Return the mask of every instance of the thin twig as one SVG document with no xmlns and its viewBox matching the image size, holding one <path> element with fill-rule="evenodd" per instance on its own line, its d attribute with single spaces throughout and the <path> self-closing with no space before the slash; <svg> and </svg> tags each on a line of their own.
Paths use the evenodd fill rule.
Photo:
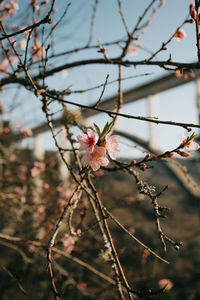
<svg viewBox="0 0 200 300">
<path fill-rule="evenodd" d="M 196 124 L 188 123 L 177 122 L 169 121 L 165 121 L 157 119 L 156 120 L 151 118 L 146 117 L 129 115 L 130 114 L 119 113 L 102 109 L 93 107 L 86 105 L 81 104 L 79 103 L 75 103 L 71 101 L 65 100 L 55 96 L 52 96 L 50 93 L 46 92 L 45 95 L 52 99 L 57 100 L 61 102 L 69 104 L 85 109 L 93 110 L 105 113 L 111 117 L 115 115 L 130 119 L 135 119 L 137 120 L 144 121 L 157 124 L 163 124 L 173 126 L 183 127 L 185 129 L 189 130 L 189 128 L 200 128 L 200 125 Z"/>
<path fill-rule="evenodd" d="M 146 245 L 142 242 L 136 237 L 128 231 L 129 230 L 125 228 L 111 213 L 105 206 L 104 209 L 111 219 L 122 229 L 133 239 L 139 244 L 147 250 L 154 256 L 160 260 L 168 264 L 171 264 L 167 260 L 163 258 L 152 250 Z"/>
</svg>

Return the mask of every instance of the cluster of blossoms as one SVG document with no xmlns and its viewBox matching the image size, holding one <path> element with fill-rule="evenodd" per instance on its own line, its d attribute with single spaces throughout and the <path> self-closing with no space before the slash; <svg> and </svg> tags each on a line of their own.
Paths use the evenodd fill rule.
<svg viewBox="0 0 200 300">
<path fill-rule="evenodd" d="M 18 10 L 19 9 L 18 0 L 11 0 L 11 1 L 5 4 L 4 7 L 0 8 L 0 18 L 1 22 L 4 18 L 7 20 L 11 19 L 10 18 L 10 16 L 12 16 L 16 14 L 16 10 Z M 1 2 L 3 2 L 2 0 Z"/>
<path fill-rule="evenodd" d="M 87 129 L 87 134 L 78 135 L 77 138 L 80 144 L 79 152 L 83 150 L 86 151 L 85 155 L 83 156 L 81 161 L 84 167 L 89 166 L 94 170 L 92 171 L 96 171 L 102 166 L 107 166 L 109 162 L 109 161 L 106 155 L 108 153 L 111 159 L 115 160 L 116 158 L 116 152 L 120 151 L 118 144 L 120 137 L 117 135 L 111 135 L 109 132 L 105 137 L 105 141 L 103 142 L 99 142 L 100 138 L 98 138 L 94 131 L 91 129 Z"/>
</svg>

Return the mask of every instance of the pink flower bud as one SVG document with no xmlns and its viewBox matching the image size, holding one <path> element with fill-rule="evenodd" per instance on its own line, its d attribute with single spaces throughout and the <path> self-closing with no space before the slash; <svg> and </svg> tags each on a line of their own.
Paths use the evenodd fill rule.
<svg viewBox="0 0 200 300">
<path fill-rule="evenodd" d="M 145 156 L 145 160 L 149 159 L 151 155 L 149 153 Z"/>
<path fill-rule="evenodd" d="M 174 152 L 169 152 L 171 153 L 167 153 L 165 156 L 166 158 L 170 158 L 175 156 L 177 154 Z"/>
<path fill-rule="evenodd" d="M 191 9 L 190 12 L 191 17 L 195 20 L 197 17 L 197 11 L 195 9 Z"/>
<path fill-rule="evenodd" d="M 190 10 L 194 8 L 194 4 L 192 2 L 189 6 Z"/>
<path fill-rule="evenodd" d="M 158 156 L 154 156 L 153 158 L 152 156 L 152 161 L 156 161 L 160 158 Z"/>
<path fill-rule="evenodd" d="M 172 289 L 174 284 L 168 279 L 164 279 L 166 278 L 159 280 L 158 284 L 161 289 L 163 289 L 165 286 L 165 290 L 168 291 Z"/>
<path fill-rule="evenodd" d="M 106 51 L 106 47 L 104 45 L 101 49 L 102 53 L 105 53 Z"/>
<path fill-rule="evenodd" d="M 190 155 L 190 153 L 182 151 L 177 151 L 178 154 L 183 157 L 189 157 Z"/>
<path fill-rule="evenodd" d="M 138 166 L 142 169 L 143 169 L 147 167 L 147 165 L 143 163 L 142 163 Z"/>
</svg>

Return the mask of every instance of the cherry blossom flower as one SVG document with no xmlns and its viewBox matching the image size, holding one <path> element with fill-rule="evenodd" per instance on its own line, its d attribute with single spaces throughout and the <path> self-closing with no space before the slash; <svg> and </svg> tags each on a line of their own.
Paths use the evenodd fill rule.
<svg viewBox="0 0 200 300">
<path fill-rule="evenodd" d="M 99 177 L 104 175 L 104 171 L 101 169 L 97 170 L 99 171 L 94 172 L 94 175 L 97 180 Z"/>
<path fill-rule="evenodd" d="M 118 141 L 119 143 L 120 136 L 116 135 L 107 134 L 105 140 L 106 138 L 106 145 L 105 145 L 107 150 L 110 157 L 114 160 L 116 159 L 116 152 L 120 152 L 120 150 L 118 146 Z"/>
<path fill-rule="evenodd" d="M 158 284 L 161 289 L 165 287 L 166 292 L 167 291 L 171 290 L 174 284 L 168 279 L 164 279 L 166 278 L 159 280 Z"/>
<path fill-rule="evenodd" d="M 21 39 L 19 43 L 19 45 L 22 51 L 23 49 L 25 52 L 26 48 L 26 45 L 27 43 L 25 39 Z"/>
<path fill-rule="evenodd" d="M 94 151 L 94 148 L 97 143 L 98 139 L 94 131 L 88 128 L 87 130 L 87 134 L 82 134 L 77 136 L 78 142 L 79 140 L 80 146 L 79 151 L 84 150 L 86 150 L 86 152 L 91 153 Z"/>
<path fill-rule="evenodd" d="M 174 38 L 175 36 L 176 40 L 181 41 L 186 37 L 186 34 L 184 30 L 180 28 L 179 28 L 174 35 Z"/>
<path fill-rule="evenodd" d="M 33 52 L 32 50 L 32 55 L 37 57 L 38 60 L 41 60 L 45 54 L 45 49 L 37 40 L 33 46 L 32 45 Z"/>
<path fill-rule="evenodd" d="M 64 236 L 63 241 L 64 250 L 69 254 L 73 251 L 75 247 L 75 243 L 77 242 L 78 238 L 77 236 L 70 236 L 70 235 L 66 233 Z M 77 230 L 77 234 L 79 234 L 78 232 Z"/>
<path fill-rule="evenodd" d="M 126 50 L 127 53 L 131 56 L 137 55 L 138 53 L 139 46 L 137 44 L 135 47 L 131 47 Z"/>
<path fill-rule="evenodd" d="M 32 130 L 29 128 L 23 127 L 25 128 L 21 128 L 20 133 L 21 131 L 21 135 L 22 133 L 24 138 L 29 137 L 33 135 Z"/>
<path fill-rule="evenodd" d="M 22 188 L 18 186 L 17 185 L 14 189 L 15 193 L 16 193 L 20 196 L 23 196 L 24 195 L 24 191 L 23 188 Z"/>
<path fill-rule="evenodd" d="M 66 69 L 65 69 L 61 71 L 62 77 L 65 78 L 68 76 L 68 73 Z"/>
<path fill-rule="evenodd" d="M 29 171 L 31 172 L 31 176 L 34 177 L 41 175 L 40 174 L 40 169 L 36 168 L 38 167 L 34 167 Z"/>
<path fill-rule="evenodd" d="M 185 144 L 184 147 L 189 151 L 198 150 L 200 147 L 200 145 L 194 141 L 194 138 L 193 138 L 188 142 L 186 143 L 187 139 L 187 138 L 186 136 L 182 142 L 182 144 Z"/>
<path fill-rule="evenodd" d="M 94 150 L 92 153 L 87 153 L 83 156 L 81 161 L 84 167 L 89 166 L 94 170 L 92 171 L 96 171 L 102 166 L 107 166 L 109 162 L 109 161 L 106 157 L 106 151 L 105 147 L 102 147 L 95 145 Z"/>
<path fill-rule="evenodd" d="M 34 177 L 39 176 L 42 170 L 43 172 L 45 169 L 45 163 L 36 161 L 35 163 L 34 161 L 34 166 L 35 167 L 31 168 L 30 172 L 31 170 L 31 176 Z"/>
</svg>

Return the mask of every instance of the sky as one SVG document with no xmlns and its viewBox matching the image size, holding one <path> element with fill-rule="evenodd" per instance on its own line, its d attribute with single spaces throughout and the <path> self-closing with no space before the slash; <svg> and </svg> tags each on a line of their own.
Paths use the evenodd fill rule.
<svg viewBox="0 0 200 300">
<path fill-rule="evenodd" d="M 126 55 L 129 60 L 141 60 L 150 56 L 147 51 L 153 52 L 159 49 L 163 42 L 168 40 L 178 27 L 185 19 L 188 14 L 190 1 L 172 0 L 167 0 L 153 20 L 151 25 L 138 43 L 147 50 L 140 49 L 135 56 Z M 87 44 L 94 0 L 72 0 L 66 16 L 54 34 L 56 53 L 82 46 Z M 195 82 L 158 94 L 159 102 L 157 116 L 162 120 L 167 120 L 194 123 L 198 123 L 198 115 L 196 107 L 196 89 Z M 117 67 L 108 65 L 92 65 L 68 70 L 66 78 L 61 73 L 46 80 L 49 87 L 60 89 L 69 88 L 73 90 L 89 88 L 103 83 L 108 73 L 110 81 L 117 79 Z M 30 92 L 23 90 L 16 93 L 14 87 L 10 88 L 0 97 L 8 106 L 14 105 L 15 109 L 5 115 L 5 118 L 12 119 L 14 124 L 22 119 L 24 126 L 34 127 L 45 121 L 40 102 Z M 117 40 L 126 37 L 116 0 L 99 0 L 94 26 L 92 45 L 96 45 L 100 41 L 102 45 L 106 42 Z M 158 55 L 157 59 L 162 60 L 168 58 L 170 53 L 173 61 L 184 62 L 192 62 L 197 60 L 195 41 L 195 35 L 194 24 L 185 24 L 183 28 L 187 36 L 181 43 L 173 39 L 167 50 Z M 150 76 L 141 76 L 123 81 L 122 86 L 124 91 L 137 86 L 169 73 L 158 67 L 123 67 L 122 72 L 124 77 L 140 75 L 149 72 Z M 164 151 L 172 149 L 180 144 L 182 137 L 185 132 L 182 128 L 160 125 L 158 126 L 159 148 Z M 122 7 L 127 24 L 130 31 L 134 28 L 139 16 L 141 16 L 145 8 L 150 2 L 149 0 L 122 0 Z M 134 120 L 121 119 L 119 125 L 121 130 L 133 133 L 144 139 L 148 140 L 149 134 L 149 127 L 147 123 Z M 84 59 L 103 56 L 95 50 L 79 52 L 72 55 L 64 56 L 53 62 L 51 66 Z M 147 98 L 124 106 L 121 112 L 135 115 L 148 116 Z M 67 99 L 71 101 L 87 104 L 95 103 L 101 94 L 102 89 L 97 89 L 88 93 L 71 95 Z M 106 87 L 103 100 L 117 93 L 118 84 L 112 84 Z M 94 121 L 102 128 L 109 118 L 102 114 L 91 118 L 91 126 Z M 112 57 L 119 55 L 121 49 L 115 46 L 107 48 L 107 56 Z M 57 1 L 57 20 L 63 11 L 64 3 L 70 3 L 66 1 Z M 44 135 L 46 148 L 53 148 L 53 142 L 49 133 Z M 130 149 L 122 145 L 123 155 L 130 153 Z M 25 7 L 25 1 L 19 0 L 19 6 L 22 11 Z M 25 145 L 33 145 L 31 141 L 25 141 Z M 139 155 L 133 148 L 133 155 Z"/>
</svg>

